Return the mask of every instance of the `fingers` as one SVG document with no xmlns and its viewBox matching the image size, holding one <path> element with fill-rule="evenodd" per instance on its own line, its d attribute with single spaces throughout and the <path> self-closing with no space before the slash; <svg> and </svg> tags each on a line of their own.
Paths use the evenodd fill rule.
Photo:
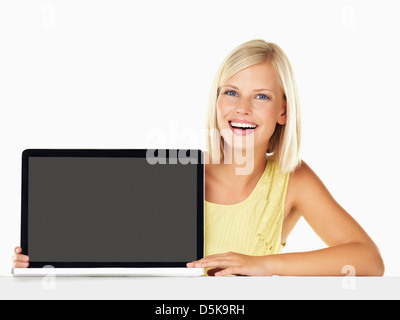
<svg viewBox="0 0 400 320">
<path fill-rule="evenodd" d="M 21 254 L 22 250 L 20 247 L 16 247 L 14 251 L 15 253 L 15 254 L 12 258 L 13 263 L 12 267 L 15 268 L 27 268 L 29 265 L 29 256 Z"/>
<path fill-rule="evenodd" d="M 209 269 L 207 272 L 207 275 L 210 276 L 215 276 L 215 272 L 216 273 L 224 269 L 220 268 L 211 268 L 213 269 Z"/>
<path fill-rule="evenodd" d="M 29 260 L 29 256 L 21 254 L 15 254 L 12 259 L 13 262 L 28 262 Z"/>
<path fill-rule="evenodd" d="M 30 265 L 29 264 L 28 262 L 22 262 L 16 261 L 18 262 L 14 262 L 12 266 L 14 268 L 26 268 Z"/>
<path fill-rule="evenodd" d="M 235 266 L 231 267 L 229 267 L 215 273 L 214 275 L 217 276 L 237 275 L 239 275 L 241 274 L 240 268 Z"/>
<path fill-rule="evenodd" d="M 248 266 L 251 261 L 249 261 L 249 256 L 233 252 L 227 252 L 227 253 L 211 255 L 193 262 L 187 264 L 188 267 L 195 267 L 212 268 L 206 272 L 209 275 L 219 276 L 236 275 L 246 275 L 249 273 Z"/>
<path fill-rule="evenodd" d="M 210 276 L 220 276 L 237 275 L 241 275 L 242 271 L 240 266 L 232 266 L 232 261 L 228 260 L 223 261 L 222 259 L 217 259 L 219 260 L 208 261 L 202 263 L 196 262 L 186 264 L 191 266 L 187 266 L 189 267 L 199 267 L 212 268 L 206 272 Z"/>
<path fill-rule="evenodd" d="M 199 260 L 188 263 L 187 262 L 187 267 L 204 267 L 208 268 L 219 267 L 225 268 L 232 265 L 235 261 L 235 254 L 231 252 L 226 253 L 210 255 Z"/>
<path fill-rule="evenodd" d="M 211 260 L 197 261 L 193 263 L 193 267 L 210 268 L 216 268 L 214 267 L 224 268 L 228 267 L 232 265 L 232 260 L 221 258 L 216 258 Z"/>
</svg>

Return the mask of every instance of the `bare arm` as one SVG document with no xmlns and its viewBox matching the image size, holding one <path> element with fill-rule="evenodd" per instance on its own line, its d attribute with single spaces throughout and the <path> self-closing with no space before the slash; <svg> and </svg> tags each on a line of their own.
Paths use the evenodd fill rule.
<svg viewBox="0 0 400 320">
<path fill-rule="evenodd" d="M 292 174 L 291 181 L 295 196 L 294 204 L 292 210 L 299 212 L 322 240 L 327 244 L 328 248 L 309 252 L 297 253 L 289 253 L 266 257 L 273 267 L 273 273 L 283 275 L 343 275 L 342 267 L 353 266 L 357 275 L 384 275 L 384 265 L 377 246 L 357 222 L 336 202 L 322 182 L 303 160 L 301 167 Z"/>
</svg>

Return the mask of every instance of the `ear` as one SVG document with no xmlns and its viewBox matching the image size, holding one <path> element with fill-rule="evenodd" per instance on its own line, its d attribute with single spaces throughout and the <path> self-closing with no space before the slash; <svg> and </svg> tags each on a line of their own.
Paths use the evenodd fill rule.
<svg viewBox="0 0 400 320">
<path fill-rule="evenodd" d="M 282 107 L 280 110 L 280 116 L 278 118 L 277 123 L 281 125 L 285 125 L 287 120 L 287 109 L 286 98 Z"/>
</svg>

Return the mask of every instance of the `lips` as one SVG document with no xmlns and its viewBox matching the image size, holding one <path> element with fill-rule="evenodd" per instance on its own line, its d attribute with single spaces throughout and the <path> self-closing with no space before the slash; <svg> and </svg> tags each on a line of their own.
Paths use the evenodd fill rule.
<svg viewBox="0 0 400 320">
<path fill-rule="evenodd" d="M 237 119 L 233 119 L 235 120 L 230 120 L 228 121 L 230 129 L 232 130 L 235 135 L 244 136 L 254 133 L 254 132 L 258 127 L 259 126 L 251 122 Z M 231 122 L 241 123 L 245 123 L 255 125 L 257 126 L 254 128 L 236 128 L 232 127 Z"/>
</svg>

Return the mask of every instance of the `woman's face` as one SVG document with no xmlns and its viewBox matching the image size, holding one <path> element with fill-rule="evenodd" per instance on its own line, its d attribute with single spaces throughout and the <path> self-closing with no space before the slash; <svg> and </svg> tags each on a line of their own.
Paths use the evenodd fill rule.
<svg viewBox="0 0 400 320">
<path fill-rule="evenodd" d="M 240 71 L 230 78 L 221 86 L 219 95 L 217 99 L 217 124 L 222 136 L 227 144 L 234 148 L 244 147 L 248 148 L 254 148 L 247 141 L 253 141 L 255 149 L 266 152 L 270 138 L 274 132 L 277 123 L 282 125 L 286 123 L 286 104 L 279 80 L 278 76 L 272 66 L 269 62 L 263 62 L 244 69 Z M 239 126 L 244 126 L 248 128 L 239 129 Z"/>
</svg>

